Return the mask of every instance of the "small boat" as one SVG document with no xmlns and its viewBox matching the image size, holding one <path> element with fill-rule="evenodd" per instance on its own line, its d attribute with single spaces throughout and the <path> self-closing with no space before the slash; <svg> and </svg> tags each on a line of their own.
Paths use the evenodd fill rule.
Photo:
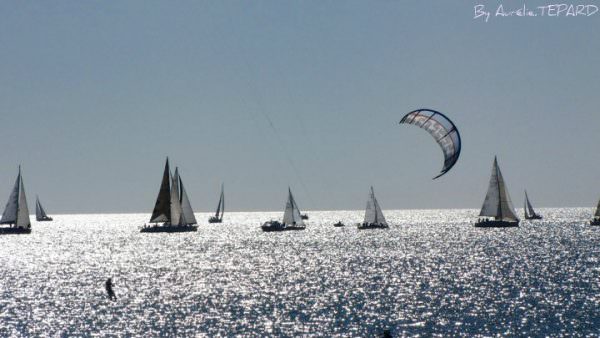
<svg viewBox="0 0 600 338">
<path fill-rule="evenodd" d="M 340 221 L 339 221 L 332 226 L 337 227 L 343 227 L 346 225 Z"/>
<path fill-rule="evenodd" d="M 306 220 L 310 219 L 309 218 L 309 216 L 305 213 L 306 214 L 301 214 L 301 219 Z"/>
<path fill-rule="evenodd" d="M 280 231 L 297 230 L 304 230 L 306 226 L 303 221 L 298 207 L 293 196 L 290 188 L 288 188 L 288 200 L 287 200 L 283 218 L 281 222 L 272 220 L 264 223 L 261 227 L 262 230 L 266 232 Z"/>
<path fill-rule="evenodd" d="M 177 168 L 176 167 L 174 175 L 170 175 L 169 162 L 167 158 L 159 192 L 151 218 L 149 222 L 155 225 L 145 225 L 140 231 L 145 233 L 164 232 L 172 233 L 173 232 L 184 232 L 197 231 L 197 222 L 195 217 L 187 194 Z M 157 223 L 163 223 L 161 226 Z"/>
<path fill-rule="evenodd" d="M 514 209 L 496 158 L 494 158 L 493 166 L 488 189 L 482 208 L 479 215 L 480 216 L 479 221 L 475 223 L 475 227 L 517 227 L 519 224 L 519 220 Z"/>
<path fill-rule="evenodd" d="M 600 199 L 599 201 L 595 211 L 593 219 L 590 221 L 590 225 L 596 226 L 600 225 Z"/>
<path fill-rule="evenodd" d="M 364 220 L 363 223 L 357 224 L 358 229 L 367 229 L 388 228 L 388 225 L 377 200 L 375 197 L 373 187 L 371 187 L 369 196 L 366 207 Z"/>
<path fill-rule="evenodd" d="M 224 188 L 223 183 L 221 187 L 221 192 L 219 201 L 215 215 L 209 218 L 208 222 L 211 223 L 221 223 L 223 219 L 225 201 L 224 200 Z"/>
<path fill-rule="evenodd" d="M 524 215 L 525 219 L 530 220 L 538 220 L 542 219 L 542 216 L 536 213 L 533 208 L 528 198 L 527 192 L 525 191 L 524 213 Z"/>
<path fill-rule="evenodd" d="M 53 221 L 53 218 L 49 217 L 46 213 L 42 206 L 38 196 L 36 194 L 36 219 L 38 222 L 47 221 Z"/>
<path fill-rule="evenodd" d="M 29 216 L 29 212 L 20 166 L 19 167 L 19 172 L 5 209 L 0 220 L 0 224 L 9 224 L 10 228 L 0 227 L 0 234 L 27 234 L 31 233 L 31 224 Z"/>
</svg>

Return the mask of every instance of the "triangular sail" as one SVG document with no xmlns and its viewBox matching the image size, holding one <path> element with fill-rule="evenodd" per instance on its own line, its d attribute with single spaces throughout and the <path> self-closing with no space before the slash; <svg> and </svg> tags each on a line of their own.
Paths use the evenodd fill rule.
<svg viewBox="0 0 600 338">
<path fill-rule="evenodd" d="M 21 176 L 20 167 L 19 168 L 19 173 L 16 180 L 12 191 L 6 204 L 5 209 L 0 220 L 0 224 L 16 224 L 18 211 L 19 197 L 19 193 L 21 180 Z"/>
<path fill-rule="evenodd" d="M 162 180 L 158 195 L 156 201 L 154 209 L 150 221 L 151 223 L 166 222 L 170 222 L 171 217 L 170 202 L 170 176 L 169 161 L 167 157 Z"/>
<path fill-rule="evenodd" d="M 512 221 L 518 220 L 506 188 L 502 174 L 495 158 L 494 161 L 488 189 L 481 211 L 479 215 L 482 216 L 493 217 L 497 220 Z"/>
<path fill-rule="evenodd" d="M 20 174 L 20 181 L 19 198 L 17 218 L 16 226 L 19 228 L 29 228 L 31 224 L 29 217 L 29 213 L 23 180 Z"/>
<path fill-rule="evenodd" d="M 371 188 L 365 212 L 364 223 L 369 224 L 387 224 L 387 223 L 380 207 L 376 198 L 375 197 L 373 187 Z"/>
<path fill-rule="evenodd" d="M 39 200 L 39 197 L 36 196 L 36 220 L 43 220 L 47 218 L 49 218 L 48 217 Z"/>
<path fill-rule="evenodd" d="M 537 215 L 532 206 L 528 198 L 527 192 L 525 190 L 525 216 L 526 218 L 531 217 L 537 216 Z"/>
<path fill-rule="evenodd" d="M 185 224 L 185 220 L 182 215 L 182 210 L 180 198 L 179 186 L 179 178 L 178 169 L 176 168 L 173 176 L 171 180 L 170 203 L 171 225 L 180 225 Z"/>
<path fill-rule="evenodd" d="M 299 209 L 291 192 L 291 189 L 288 188 L 288 199 L 286 203 L 286 207 L 284 212 L 283 223 L 287 225 L 293 225 L 304 226 L 304 223 L 301 217 Z"/>
<path fill-rule="evenodd" d="M 600 219 L 600 200 L 599 200 L 594 216 L 597 217 L 599 217 Z"/>
<path fill-rule="evenodd" d="M 223 184 L 222 184 L 220 197 L 215 215 L 216 218 L 221 219 L 224 213 L 224 205 L 225 207 L 224 200 L 224 188 Z"/>
<path fill-rule="evenodd" d="M 181 205 L 183 217 L 184 224 L 190 225 L 192 224 L 196 224 L 197 222 L 188 197 L 182 181 L 181 176 L 179 176 L 179 180 L 181 192 Z"/>
</svg>

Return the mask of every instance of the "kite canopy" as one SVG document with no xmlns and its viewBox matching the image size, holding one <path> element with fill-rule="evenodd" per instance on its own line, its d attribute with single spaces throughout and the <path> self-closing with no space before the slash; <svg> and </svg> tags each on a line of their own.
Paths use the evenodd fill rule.
<svg viewBox="0 0 600 338">
<path fill-rule="evenodd" d="M 426 130 L 432 136 L 442 149 L 445 158 L 444 165 L 440 174 L 433 178 L 433 180 L 443 175 L 451 169 L 457 161 L 459 157 L 461 149 L 461 140 L 460 135 L 454 123 L 443 114 L 437 111 L 429 109 L 418 109 L 407 114 L 401 119 L 400 124 L 411 124 Z"/>
</svg>

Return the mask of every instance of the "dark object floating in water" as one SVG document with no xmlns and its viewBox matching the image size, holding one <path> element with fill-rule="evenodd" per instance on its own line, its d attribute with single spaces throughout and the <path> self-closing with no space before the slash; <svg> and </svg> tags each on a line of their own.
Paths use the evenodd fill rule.
<svg viewBox="0 0 600 338">
<path fill-rule="evenodd" d="M 600 225 L 600 199 L 597 206 L 597 207 L 594 214 L 594 218 L 590 221 L 590 225 L 596 226 Z"/>
<path fill-rule="evenodd" d="M 309 218 L 309 216 L 305 213 L 306 214 L 302 214 L 301 217 L 302 220 L 308 220 Z"/>
<path fill-rule="evenodd" d="M 27 234 L 31 233 L 31 223 L 29 217 L 29 212 L 27 202 L 21 171 L 21 167 L 19 166 L 18 175 L 10 195 L 4 211 L 0 220 L 0 224 L 9 224 L 10 228 L 0 228 L 0 234 Z"/>
<path fill-rule="evenodd" d="M 364 221 L 356 226 L 359 229 L 371 229 L 388 228 L 388 225 L 377 200 L 375 197 L 373 187 L 371 187 L 369 196 L 366 207 Z"/>
<path fill-rule="evenodd" d="M 513 207 L 508 193 L 504 181 L 495 156 L 494 160 L 488 190 L 481 210 L 479 216 L 484 217 L 479 219 L 477 223 L 475 223 L 475 227 L 517 227 L 519 224 L 519 220 Z"/>
<path fill-rule="evenodd" d="M 41 204 L 40 200 L 39 202 L 39 198 L 36 194 L 36 219 L 38 222 L 47 221 L 53 221 L 53 219 L 47 215 Z"/>
<path fill-rule="evenodd" d="M 105 288 L 107 293 L 108 299 L 114 301 L 116 300 L 116 296 L 113 290 L 113 285 L 111 277 L 110 279 L 109 277 L 105 283 Z"/>
<path fill-rule="evenodd" d="M 401 119 L 400 124 L 411 124 L 426 130 L 432 136 L 442 149 L 445 158 L 444 165 L 440 174 L 433 178 L 433 180 L 443 175 L 453 167 L 459 158 L 461 150 L 461 139 L 458 130 L 452 121 L 442 113 L 431 109 L 418 109 L 407 114 Z"/>
<path fill-rule="evenodd" d="M 337 227 L 342 227 L 346 225 L 340 221 L 339 221 L 332 226 Z"/>
<path fill-rule="evenodd" d="M 525 191 L 524 213 L 524 215 L 525 219 L 530 220 L 538 220 L 542 219 L 542 216 L 536 213 L 533 208 L 528 198 L 527 192 Z"/>
<path fill-rule="evenodd" d="M 176 232 L 184 232 L 197 231 L 196 220 L 187 194 L 177 168 L 176 169 L 174 175 L 171 175 L 169 167 L 169 161 L 167 157 L 163 177 L 150 222 L 156 224 L 153 226 L 144 225 L 140 232 L 148 233 L 165 232 L 169 233 Z M 163 222 L 162 226 L 157 224 Z"/>
<path fill-rule="evenodd" d="M 208 222 L 211 223 L 222 223 L 224 211 L 225 204 L 224 197 L 224 188 L 223 183 L 221 187 L 221 192 L 219 201 L 215 215 L 209 218 Z"/>
<path fill-rule="evenodd" d="M 266 232 L 282 231 L 295 230 L 305 230 L 305 225 L 301 216 L 300 211 L 291 192 L 291 188 L 288 188 L 288 197 L 286 205 L 282 222 L 276 221 L 269 221 L 264 223 L 261 227 L 262 230 Z"/>
</svg>

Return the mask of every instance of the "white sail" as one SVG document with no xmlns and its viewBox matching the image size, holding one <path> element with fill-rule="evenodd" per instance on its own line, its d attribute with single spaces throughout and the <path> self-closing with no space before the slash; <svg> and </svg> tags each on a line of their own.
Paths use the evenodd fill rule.
<svg viewBox="0 0 600 338">
<path fill-rule="evenodd" d="M 31 224 L 30 222 L 29 213 L 25 191 L 23 180 L 20 174 L 20 181 L 19 198 L 17 218 L 16 226 L 19 228 L 29 228 Z"/>
<path fill-rule="evenodd" d="M 526 218 L 535 216 L 537 215 L 532 206 L 528 198 L 527 192 L 525 190 L 525 216 Z"/>
<path fill-rule="evenodd" d="M 364 223 L 369 224 L 387 224 L 387 223 L 380 207 L 376 198 L 375 197 L 373 187 L 371 188 L 365 212 Z"/>
<path fill-rule="evenodd" d="M 179 180 L 181 192 L 181 205 L 184 224 L 189 224 L 187 225 L 196 224 L 197 222 L 194 213 L 192 209 L 191 204 L 188 197 L 182 181 L 181 177 L 179 177 Z"/>
<path fill-rule="evenodd" d="M 594 216 L 596 217 L 600 217 L 600 200 L 599 200 Z"/>
<path fill-rule="evenodd" d="M 42 206 L 38 196 L 36 196 L 36 219 L 38 220 L 42 220 L 48 218 L 48 217 L 45 211 Z"/>
<path fill-rule="evenodd" d="M 291 225 L 304 226 L 304 223 L 301 217 L 299 209 L 294 199 L 290 188 L 288 188 L 288 199 L 286 203 L 285 211 L 284 212 L 283 223 L 287 225 Z"/>
<path fill-rule="evenodd" d="M 13 189 L 6 204 L 5 209 L 0 220 L 0 224 L 16 224 L 18 211 L 19 197 L 19 193 L 21 180 L 21 176 L 20 167 L 19 168 L 19 173 L 14 185 Z"/>
<path fill-rule="evenodd" d="M 491 175 L 488 190 L 479 216 L 493 217 L 497 220 L 510 221 L 517 221 L 518 219 L 505 185 L 500 169 L 497 163 L 497 159 L 495 157 Z"/>
<path fill-rule="evenodd" d="M 185 220 L 182 215 L 182 209 L 180 200 L 179 185 L 179 179 L 178 168 L 176 168 L 175 173 L 172 178 L 172 181 L 170 195 L 170 201 L 171 225 L 180 225 L 185 224 Z"/>
</svg>

